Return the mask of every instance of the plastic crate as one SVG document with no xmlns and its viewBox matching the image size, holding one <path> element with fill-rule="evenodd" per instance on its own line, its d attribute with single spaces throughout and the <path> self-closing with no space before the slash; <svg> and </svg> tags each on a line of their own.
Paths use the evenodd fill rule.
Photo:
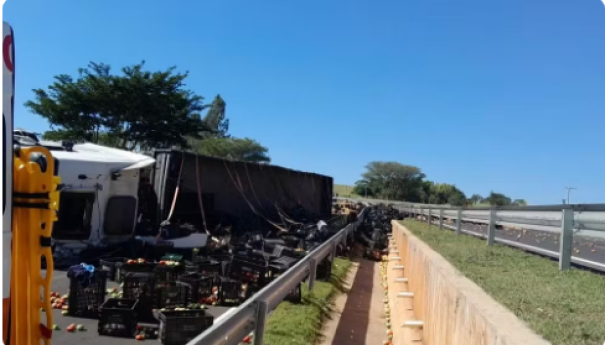
<svg viewBox="0 0 605 345">
<path fill-rule="evenodd" d="M 167 282 L 172 282 L 177 281 L 179 277 L 183 275 L 185 271 L 185 266 L 180 264 L 175 266 L 162 265 L 160 264 L 155 267 L 154 271 L 156 275 L 158 281 Z"/>
<path fill-rule="evenodd" d="M 296 257 L 300 256 L 294 249 L 280 245 L 276 245 L 273 250 L 272 254 L 275 258 L 279 258 L 285 256 L 292 257 Z"/>
<path fill-rule="evenodd" d="M 188 303 L 191 286 L 187 283 L 176 281 L 171 282 L 158 282 L 156 286 L 155 297 L 153 305 L 153 309 L 170 308 L 185 307 Z"/>
<path fill-rule="evenodd" d="M 199 300 L 204 299 L 210 297 L 213 293 L 213 287 L 217 286 L 217 278 L 213 276 L 209 276 L 198 273 L 194 273 L 190 274 L 187 274 L 180 277 L 180 281 L 190 285 L 191 287 L 189 297 L 189 301 L 193 303 L 205 303 Z"/>
<path fill-rule="evenodd" d="M 139 320 L 146 322 L 153 322 L 155 319 L 152 312 L 156 298 L 156 278 L 155 273 L 139 272 L 137 273 L 127 273 L 124 278 L 123 287 L 123 297 L 126 299 L 131 299 L 138 300 L 137 311 Z"/>
<path fill-rule="evenodd" d="M 272 253 L 264 252 L 265 251 L 256 250 L 256 251 L 248 253 L 248 257 L 252 258 L 253 260 L 257 260 L 270 261 L 276 258 Z"/>
<path fill-rule="evenodd" d="M 258 290 L 267 285 L 271 280 L 271 273 L 269 269 L 269 262 L 258 260 L 253 260 L 248 258 L 238 257 L 234 257 L 228 267 L 228 273 L 227 277 L 247 284 L 253 290 Z"/>
<path fill-rule="evenodd" d="M 118 277 L 119 268 L 128 261 L 128 258 L 122 257 L 115 257 L 113 258 L 108 258 L 99 260 L 99 265 L 103 271 L 104 270 L 108 272 L 107 279 L 111 281 L 116 281 L 116 279 L 120 279 Z"/>
<path fill-rule="evenodd" d="M 228 268 L 233 259 L 234 256 L 231 254 L 212 254 L 214 255 L 209 255 L 209 258 L 219 262 L 221 263 L 221 270 L 220 275 L 222 276 L 226 276 L 228 272 Z"/>
<path fill-rule="evenodd" d="M 284 273 L 298 262 L 298 259 L 294 258 L 286 257 L 282 257 L 275 260 L 271 263 L 270 268 L 272 275 L 273 280 L 280 276 L 280 275 Z M 296 288 L 287 295 L 284 300 L 289 301 L 293 303 L 300 303 L 302 300 L 302 292 L 301 288 L 302 284 L 299 283 Z"/>
<path fill-rule="evenodd" d="M 223 266 L 221 262 L 206 258 L 203 260 L 199 256 L 197 260 L 191 261 L 186 261 L 186 266 L 185 271 L 189 273 L 198 273 L 209 276 L 212 275 L 222 275 L 224 274 L 223 270 Z"/>
<path fill-rule="evenodd" d="M 222 305 L 228 306 L 239 305 L 245 298 L 246 292 L 242 286 L 242 282 L 224 277 L 220 277 L 218 284 L 218 303 Z"/>
<path fill-rule="evenodd" d="M 211 254 L 207 257 L 210 259 L 220 262 L 230 262 L 233 258 L 234 257 L 233 254 Z"/>
<path fill-rule="evenodd" d="M 279 258 L 271 261 L 270 266 L 274 269 L 281 271 L 278 273 L 282 273 L 296 264 L 299 260 L 300 259 L 296 258 L 285 256 L 283 256 Z"/>
<path fill-rule="evenodd" d="M 108 299 L 99 309 L 98 335 L 102 335 L 132 338 L 135 334 L 138 321 L 138 315 L 137 311 L 138 307 L 138 301 L 133 299 Z"/>
<path fill-rule="evenodd" d="M 131 273 L 150 273 L 154 271 L 157 264 L 148 262 L 140 263 L 130 263 L 130 264 L 126 262 L 119 267 L 116 275 L 118 279 L 117 282 L 124 282 L 124 278 L 126 274 Z"/>
<path fill-rule="evenodd" d="M 105 296 L 107 276 L 107 272 L 102 270 L 95 270 L 90 280 L 89 285 L 82 287 L 79 280 L 76 278 L 70 278 L 70 289 L 68 299 L 68 315 L 76 317 L 93 318 L 99 318 L 99 309 L 105 301 Z"/>
<path fill-rule="evenodd" d="M 160 323 L 159 334 L 159 338 L 162 345 L 184 345 L 213 325 L 214 318 L 202 309 L 194 309 L 196 310 L 174 311 L 164 311 L 159 314 Z"/>
</svg>

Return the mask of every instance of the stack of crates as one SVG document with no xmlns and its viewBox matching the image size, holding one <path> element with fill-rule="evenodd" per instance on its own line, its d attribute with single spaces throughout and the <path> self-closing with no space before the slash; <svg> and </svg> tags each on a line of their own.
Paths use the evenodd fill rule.
<svg viewBox="0 0 605 345">
<path fill-rule="evenodd" d="M 116 257 L 112 258 L 101 259 L 99 262 L 101 269 L 107 271 L 107 279 L 111 281 L 119 281 L 119 275 L 120 267 L 128 261 L 128 258 L 122 257 Z"/>
<path fill-rule="evenodd" d="M 262 260 L 255 260 L 245 257 L 235 256 L 228 267 L 228 273 L 227 277 L 241 282 L 247 284 L 248 288 L 247 291 L 249 292 L 248 296 L 252 293 L 259 291 L 271 281 L 271 273 L 269 269 L 269 262 Z"/>
<path fill-rule="evenodd" d="M 244 288 L 244 284 L 240 281 L 223 277 L 220 277 L 218 283 L 218 303 L 225 306 L 233 306 L 241 304 L 245 299 L 247 292 L 247 288 Z"/>
<path fill-rule="evenodd" d="M 197 273 L 206 276 L 214 275 L 217 276 L 224 275 L 222 263 L 214 259 L 207 257 L 197 256 L 191 261 L 186 261 L 186 273 Z"/>
<path fill-rule="evenodd" d="M 189 295 L 189 302 L 193 303 L 208 304 L 207 299 L 213 295 L 213 288 L 218 285 L 218 276 L 210 276 L 199 273 L 189 273 L 191 274 L 186 274 L 180 277 L 180 281 L 186 283 L 191 287 Z"/>
<path fill-rule="evenodd" d="M 157 264 L 152 262 L 141 262 L 137 260 L 127 260 L 126 263 L 121 264 L 116 274 L 117 280 L 115 281 L 120 283 L 124 282 L 124 277 L 129 273 L 150 273 L 154 272 L 155 268 L 156 268 Z"/>
<path fill-rule="evenodd" d="M 298 259 L 285 256 L 283 256 L 274 260 L 270 263 L 270 267 L 271 275 L 274 280 L 293 266 L 298 262 Z M 302 285 L 300 282 L 295 289 L 289 293 L 285 300 L 289 301 L 293 303 L 300 303 L 302 300 L 302 291 L 301 289 Z"/>
<path fill-rule="evenodd" d="M 87 281 L 85 285 L 77 278 L 74 277 L 70 278 L 70 289 L 68 299 L 68 309 L 67 314 L 70 316 L 88 318 L 98 318 L 99 314 L 99 309 L 105 301 L 105 297 L 107 277 L 107 272 L 102 270 L 95 270 L 90 277 L 86 277 Z"/>
<path fill-rule="evenodd" d="M 134 300 L 138 301 L 137 306 L 137 312 L 139 321 L 146 322 L 153 322 L 155 318 L 152 311 L 157 300 L 156 293 L 156 275 L 152 272 L 140 272 L 136 273 L 126 273 L 123 279 L 123 299 Z"/>
</svg>

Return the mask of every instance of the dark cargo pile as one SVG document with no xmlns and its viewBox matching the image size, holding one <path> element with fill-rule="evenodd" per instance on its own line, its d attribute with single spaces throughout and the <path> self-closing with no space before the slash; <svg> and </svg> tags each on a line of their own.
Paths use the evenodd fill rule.
<svg viewBox="0 0 605 345">
<path fill-rule="evenodd" d="M 248 232 L 241 236 L 236 236 L 227 231 L 217 228 L 212 239 L 206 247 L 178 251 L 159 240 L 153 248 L 141 247 L 136 250 L 136 258 L 118 257 L 102 258 L 95 266 L 81 265 L 72 266 L 69 298 L 56 307 L 66 310 L 65 315 L 98 319 L 98 331 L 99 335 L 144 339 L 157 338 L 165 345 L 183 345 L 208 328 L 213 324 L 213 317 L 206 312 L 209 306 L 237 306 L 262 289 L 294 265 L 309 252 L 334 235 L 347 224 L 347 216 L 339 215 L 327 222 L 303 219 L 305 222 L 287 222 L 281 230 L 270 235 Z M 292 302 L 301 302 L 300 285 L 285 298 Z M 113 282 L 116 288 L 107 288 L 108 281 Z M 318 268 L 318 272 L 326 263 L 321 263 Z"/>
<path fill-rule="evenodd" d="M 368 208 L 366 216 L 363 221 L 356 234 L 355 239 L 357 244 L 363 252 L 364 257 L 380 260 L 382 256 L 388 254 L 388 236 L 392 231 L 392 220 L 399 220 L 403 219 L 403 215 L 391 205 L 380 204 L 374 207 Z"/>
</svg>

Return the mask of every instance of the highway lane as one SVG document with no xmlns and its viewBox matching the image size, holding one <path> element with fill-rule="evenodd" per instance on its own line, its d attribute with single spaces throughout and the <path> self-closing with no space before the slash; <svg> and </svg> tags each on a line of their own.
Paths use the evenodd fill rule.
<svg viewBox="0 0 605 345">
<path fill-rule="evenodd" d="M 496 232 L 496 237 L 526 245 L 548 250 L 559 253 L 559 245 L 560 233 L 547 231 L 531 230 L 498 229 Z M 605 239 L 600 238 L 575 235 L 573 242 L 573 251 L 572 256 L 599 263 L 605 264 Z M 462 230 L 470 231 L 486 235 L 487 233 L 487 225 L 483 224 L 463 223 Z"/>
</svg>

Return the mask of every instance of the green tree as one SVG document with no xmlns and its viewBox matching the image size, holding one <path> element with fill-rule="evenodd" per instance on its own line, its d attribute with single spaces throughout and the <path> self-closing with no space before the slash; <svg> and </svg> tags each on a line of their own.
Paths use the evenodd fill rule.
<svg viewBox="0 0 605 345">
<path fill-rule="evenodd" d="M 376 196 L 374 191 L 371 187 L 369 181 L 363 179 L 356 182 L 354 187 L 352 191 L 352 194 L 354 194 L 366 197 L 374 197 Z"/>
<path fill-rule="evenodd" d="M 476 204 L 480 203 L 483 199 L 483 197 L 481 195 L 477 194 L 473 194 L 469 199 L 470 202 L 472 202 L 472 204 Z"/>
<path fill-rule="evenodd" d="M 454 206 L 462 206 L 466 205 L 467 201 L 463 193 L 458 193 L 451 195 L 448 199 L 448 204 Z"/>
<path fill-rule="evenodd" d="M 153 72 L 144 69 L 144 62 L 132 66 L 124 67 L 119 75 L 112 74 L 109 65 L 91 62 L 88 67 L 79 69 L 77 79 L 65 74 L 55 76 L 55 81 L 45 89 L 34 89 L 34 99 L 25 103 L 26 107 L 49 122 L 51 129 L 44 137 L 59 140 L 85 141 L 107 144 L 128 150 L 161 147 L 188 147 L 188 138 L 201 138 L 204 134 L 212 131 L 202 119 L 200 114 L 205 108 L 202 97 L 184 88 L 184 82 L 189 73 L 177 73 L 174 66 L 162 71 Z"/>
<path fill-rule="evenodd" d="M 197 140 L 191 143 L 192 149 L 194 152 L 205 155 L 241 161 L 263 163 L 269 163 L 271 160 L 268 154 L 268 149 L 256 141 L 248 138 L 209 138 L 202 140 Z"/>
<path fill-rule="evenodd" d="M 512 201 L 511 198 L 510 198 L 505 195 L 501 193 L 497 193 L 492 191 L 487 198 L 488 203 L 493 206 L 502 206 L 511 205 Z"/>
<path fill-rule="evenodd" d="M 229 119 L 226 118 L 226 102 L 222 99 L 220 95 L 217 95 L 211 104 L 208 112 L 204 118 L 204 121 L 209 128 L 213 130 L 214 134 L 210 135 L 221 138 L 227 138 L 231 136 L 228 134 L 229 128 Z"/>
<path fill-rule="evenodd" d="M 423 181 L 418 191 L 419 202 L 424 203 L 430 203 L 431 196 L 431 192 L 434 187 L 434 182 L 428 180 L 424 180 L 426 181 Z"/>
<path fill-rule="evenodd" d="M 416 167 L 402 164 L 395 162 L 379 162 L 375 161 L 366 165 L 366 171 L 362 176 L 363 183 L 371 189 L 376 196 L 396 200 L 402 200 L 418 202 L 420 194 L 419 191 L 422 185 L 422 179 L 426 176 Z"/>
<path fill-rule="evenodd" d="M 527 201 L 523 199 L 515 199 L 512 203 L 513 205 L 522 206 L 527 206 Z"/>
<path fill-rule="evenodd" d="M 448 204 L 456 206 L 461 206 L 466 204 L 466 195 L 454 185 L 443 183 L 435 183 L 431 181 L 423 181 L 421 189 L 421 202 L 432 204 Z"/>
</svg>

